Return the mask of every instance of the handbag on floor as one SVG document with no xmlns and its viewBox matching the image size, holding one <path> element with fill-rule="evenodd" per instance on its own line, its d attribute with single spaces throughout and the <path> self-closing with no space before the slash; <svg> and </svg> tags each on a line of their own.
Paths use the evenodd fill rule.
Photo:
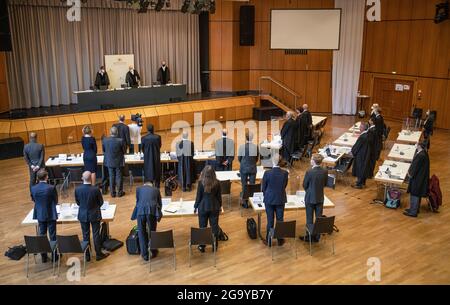
<svg viewBox="0 0 450 305">
<path fill-rule="evenodd" d="M 5 252 L 5 256 L 8 257 L 13 260 L 19 260 L 27 253 L 26 248 L 25 246 L 21 245 L 17 246 L 9 247 L 7 251 Z"/>
<path fill-rule="evenodd" d="M 385 203 L 385 207 L 388 208 L 392 209 L 396 209 L 400 207 L 400 202 L 401 192 L 397 189 L 392 188 L 387 191 Z"/>
</svg>

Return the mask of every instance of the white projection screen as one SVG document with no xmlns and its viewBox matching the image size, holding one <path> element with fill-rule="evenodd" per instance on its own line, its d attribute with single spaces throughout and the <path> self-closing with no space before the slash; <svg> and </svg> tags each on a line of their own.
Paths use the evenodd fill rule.
<svg viewBox="0 0 450 305">
<path fill-rule="evenodd" d="M 271 49 L 282 49 L 286 50 L 293 49 L 320 50 L 339 50 L 340 40 L 341 14 L 341 9 L 281 9 L 281 10 L 271 10 L 271 42 L 270 40 Z"/>
</svg>

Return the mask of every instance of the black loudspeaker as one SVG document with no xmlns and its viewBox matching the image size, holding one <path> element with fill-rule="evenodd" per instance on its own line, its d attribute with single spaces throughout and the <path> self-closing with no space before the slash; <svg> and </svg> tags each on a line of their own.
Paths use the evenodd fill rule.
<svg viewBox="0 0 450 305">
<path fill-rule="evenodd" d="M 254 46 L 255 17 L 255 6 L 249 5 L 245 5 L 240 7 L 240 46 Z"/>
<path fill-rule="evenodd" d="M 21 157 L 23 156 L 24 142 L 21 138 L 17 137 L 14 138 L 0 139 L 0 160 Z"/>
<path fill-rule="evenodd" d="M 8 12 L 7 3 L 9 2 L 6 0 L 2 1 L 0 1 L 0 51 L 12 51 L 11 35 L 10 30 Z"/>
</svg>

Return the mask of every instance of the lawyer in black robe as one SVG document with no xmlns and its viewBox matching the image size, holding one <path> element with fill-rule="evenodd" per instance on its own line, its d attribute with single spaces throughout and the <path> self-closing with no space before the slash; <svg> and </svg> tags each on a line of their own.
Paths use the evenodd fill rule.
<svg viewBox="0 0 450 305">
<path fill-rule="evenodd" d="M 354 157 L 354 161 L 352 171 L 353 176 L 357 177 L 357 181 L 354 187 L 357 188 L 361 188 L 365 186 L 367 178 L 369 177 L 370 165 L 370 150 L 369 143 L 368 134 L 367 130 L 362 132 L 355 144 L 352 148 L 351 152 Z M 365 127 L 361 127 L 361 130 L 367 129 Z"/>
<path fill-rule="evenodd" d="M 306 109 L 303 112 L 300 119 L 300 128 L 299 135 L 300 147 L 304 147 L 308 142 L 311 138 L 312 132 L 312 116 L 310 112 Z"/>
<path fill-rule="evenodd" d="M 370 150 L 369 163 L 369 173 L 368 178 L 373 178 L 377 160 L 377 153 L 376 149 L 377 137 L 375 129 L 375 126 L 372 124 L 368 125 L 370 126 L 368 130 L 368 141 Z"/>
<path fill-rule="evenodd" d="M 97 73 L 94 85 L 96 89 L 100 90 L 102 86 L 103 87 L 107 87 L 110 85 L 110 81 L 107 73 L 104 69 L 103 65 Z"/>
<path fill-rule="evenodd" d="M 195 181 L 195 166 L 194 161 L 195 163 L 194 156 L 194 146 L 193 142 L 189 141 L 187 138 L 183 137 L 183 140 L 176 144 L 176 151 L 178 162 L 178 180 L 182 185 L 182 191 L 190 191 L 192 185 Z"/>
<path fill-rule="evenodd" d="M 166 66 L 165 62 L 162 62 L 162 65 L 159 69 L 157 75 L 157 81 L 162 85 L 166 85 L 166 84 L 171 82 L 170 71 L 168 67 Z"/>
<path fill-rule="evenodd" d="M 282 146 L 283 152 L 283 157 L 285 161 L 290 162 L 291 156 L 295 151 L 296 149 L 295 145 L 296 143 L 296 137 L 297 125 L 294 119 L 292 118 L 293 114 L 289 112 L 288 115 L 288 119 L 283 126 L 281 132 L 281 136 L 283 143 L 283 148 Z"/>
<path fill-rule="evenodd" d="M 151 182 L 158 188 L 160 187 L 161 173 L 161 158 L 160 154 L 161 144 L 161 137 L 154 133 L 154 128 L 152 124 L 147 125 L 148 134 L 144 136 L 141 140 L 144 157 L 144 178 L 146 182 Z"/>
<path fill-rule="evenodd" d="M 430 139 L 433 134 L 434 124 L 435 117 L 428 109 L 427 113 L 427 117 L 424 123 L 423 131 L 424 137 L 424 141 L 425 141 L 427 145 L 427 149 L 429 150 L 430 146 Z"/>
<path fill-rule="evenodd" d="M 417 217 L 420 208 L 421 198 L 428 196 L 429 183 L 430 175 L 430 163 L 428 154 L 426 150 L 426 143 L 420 143 L 417 147 L 418 151 L 414 157 L 408 172 L 409 179 L 410 178 L 407 191 L 410 195 L 410 208 L 406 210 L 404 214 L 408 216 Z"/>
<path fill-rule="evenodd" d="M 374 121 L 375 125 L 376 141 L 376 148 L 375 146 L 377 160 L 381 159 L 380 158 L 381 153 L 383 145 L 383 138 L 385 126 L 384 122 L 384 118 L 382 116 L 379 112 L 376 112 Z"/>
</svg>

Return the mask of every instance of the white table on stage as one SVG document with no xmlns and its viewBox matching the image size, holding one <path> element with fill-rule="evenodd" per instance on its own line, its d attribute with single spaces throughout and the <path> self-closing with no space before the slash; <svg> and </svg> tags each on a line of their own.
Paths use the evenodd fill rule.
<svg viewBox="0 0 450 305">
<path fill-rule="evenodd" d="M 389 160 L 385 160 L 382 166 L 380 166 L 378 171 L 375 176 L 375 181 L 386 184 L 391 185 L 395 185 L 400 186 L 404 184 L 407 176 L 408 171 L 411 165 L 410 163 Z"/>
<path fill-rule="evenodd" d="M 229 180 L 232 182 L 241 181 L 241 179 L 239 175 L 239 171 L 216 171 L 216 176 L 219 181 L 224 181 Z M 263 177 L 265 170 L 262 166 L 258 166 L 257 168 L 257 172 L 256 179 L 260 181 Z"/>
<path fill-rule="evenodd" d="M 333 142 L 334 145 L 339 146 L 343 146 L 350 147 L 350 148 L 354 146 L 359 136 L 359 134 L 346 132 Z"/>
<path fill-rule="evenodd" d="M 350 154 L 351 150 L 351 148 L 350 147 L 340 146 L 330 145 L 328 147 L 332 156 L 328 156 L 326 152 L 327 146 L 318 150 L 318 153 L 322 155 L 325 159 L 321 162 L 328 166 L 334 166 L 338 163 L 340 159 L 346 155 Z M 335 157 L 337 158 L 333 158 L 333 156 Z"/>
<path fill-rule="evenodd" d="M 356 133 L 360 133 L 360 130 L 361 122 L 359 122 L 355 123 L 352 127 L 349 128 L 348 132 L 353 133 L 353 132 Z"/>
<path fill-rule="evenodd" d="M 265 211 L 265 206 L 263 201 L 263 197 L 262 192 L 258 194 L 254 194 L 258 196 L 256 196 L 249 198 L 249 202 L 251 207 L 257 214 L 257 222 L 258 236 L 263 239 L 261 232 L 261 216 Z M 295 195 L 287 195 L 287 201 L 288 201 L 285 205 L 285 210 L 289 211 L 290 210 L 302 210 L 306 209 L 304 199 L 305 195 L 305 191 L 297 191 Z M 336 206 L 325 194 L 324 199 L 324 209 L 333 208 Z"/>
<path fill-rule="evenodd" d="M 397 139 L 398 142 L 402 142 L 414 144 L 418 143 L 420 140 L 422 135 L 422 131 L 414 131 L 402 130 L 399 134 L 398 138 Z"/>
<path fill-rule="evenodd" d="M 407 144 L 403 144 L 395 143 L 392 148 L 388 155 L 388 159 L 397 161 L 412 162 L 413 159 L 416 151 L 416 149 L 414 145 Z"/>
</svg>

